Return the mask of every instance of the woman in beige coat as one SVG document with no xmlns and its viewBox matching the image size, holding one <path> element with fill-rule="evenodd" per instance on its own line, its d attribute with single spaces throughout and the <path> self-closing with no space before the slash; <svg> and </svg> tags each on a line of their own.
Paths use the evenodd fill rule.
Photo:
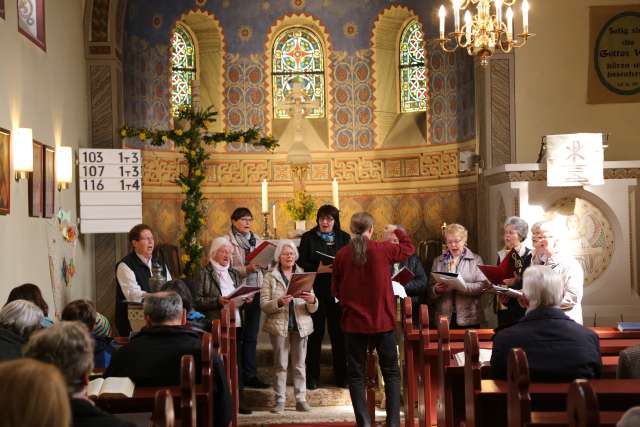
<svg viewBox="0 0 640 427">
<path fill-rule="evenodd" d="M 275 405 L 271 412 L 280 414 L 284 411 L 286 396 L 286 380 L 289 350 L 291 350 L 292 362 L 294 366 L 294 393 L 296 401 L 296 411 L 309 411 L 310 407 L 306 401 L 306 377 L 305 360 L 308 336 L 313 330 L 313 324 L 310 314 L 316 311 L 318 307 L 318 301 L 312 291 L 304 292 L 296 297 L 287 294 L 288 285 L 293 273 L 302 271 L 295 263 L 299 255 L 295 244 L 289 240 L 283 240 L 278 244 L 274 256 L 276 264 L 272 271 L 265 275 L 260 297 L 260 307 L 266 315 L 263 328 L 270 336 L 274 351 L 274 371 L 275 375 L 274 388 L 276 396 Z"/>
</svg>

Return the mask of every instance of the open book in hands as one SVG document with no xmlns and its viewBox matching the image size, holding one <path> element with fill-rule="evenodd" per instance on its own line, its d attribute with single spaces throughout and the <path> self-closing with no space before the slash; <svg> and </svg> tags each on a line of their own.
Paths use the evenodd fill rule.
<svg viewBox="0 0 640 427">
<path fill-rule="evenodd" d="M 504 258 L 499 265 L 479 265 L 478 267 L 482 272 L 490 283 L 498 285 L 503 284 L 505 279 L 513 278 L 517 274 L 522 276 L 523 268 L 523 260 L 515 250 L 512 249 Z"/>
<path fill-rule="evenodd" d="M 404 286 L 410 282 L 415 278 L 415 274 L 405 266 L 392 276 L 391 280 L 397 282 L 403 286 Z"/>
<path fill-rule="evenodd" d="M 315 272 L 307 272 L 305 273 L 293 273 L 289 282 L 287 290 L 287 295 L 291 295 L 298 298 L 300 294 L 304 292 L 311 292 L 313 288 L 313 284 L 317 273 Z"/>
<path fill-rule="evenodd" d="M 252 264 L 263 267 L 267 267 L 274 261 L 274 257 L 276 246 L 274 243 L 265 240 L 246 256 L 245 263 Z"/>
<path fill-rule="evenodd" d="M 448 291 L 453 291 L 453 290 L 465 292 L 466 288 L 465 282 L 461 275 L 457 273 L 441 272 L 431 272 L 432 277 L 436 283 L 442 283 L 446 285 Z"/>
<path fill-rule="evenodd" d="M 236 305 L 240 305 L 241 299 L 243 300 L 250 297 L 260 291 L 260 287 L 255 286 L 242 285 L 237 288 L 230 294 L 224 297 L 235 301 Z"/>
<path fill-rule="evenodd" d="M 126 397 L 130 398 L 134 395 L 135 386 L 131 379 L 127 377 L 109 377 L 105 379 L 99 378 L 90 381 L 87 387 L 87 394 L 90 398 L 95 399 L 99 397 L 103 398 L 116 397 Z"/>
<path fill-rule="evenodd" d="M 495 285 L 492 285 L 484 289 L 486 292 L 495 293 L 501 295 L 507 296 L 511 298 L 519 298 L 523 296 L 523 292 L 520 290 L 512 289 L 512 288 Z"/>
</svg>

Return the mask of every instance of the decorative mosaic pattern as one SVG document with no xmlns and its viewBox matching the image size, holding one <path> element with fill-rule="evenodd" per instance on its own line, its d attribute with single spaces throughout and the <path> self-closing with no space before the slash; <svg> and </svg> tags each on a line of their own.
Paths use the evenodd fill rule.
<svg viewBox="0 0 640 427">
<path fill-rule="evenodd" d="M 150 48 L 145 41 L 136 37 L 126 38 L 127 48 L 125 49 L 124 68 L 125 116 L 127 124 L 134 126 L 160 128 L 165 128 L 169 126 L 170 118 L 170 113 L 168 89 L 169 51 L 167 45 L 160 45 Z"/>
<path fill-rule="evenodd" d="M 417 20 L 413 20 L 406 27 L 402 33 L 400 41 L 400 80 L 401 112 L 426 111 L 427 101 L 427 77 L 425 63 L 424 35 L 422 31 L 421 26 Z"/>
<path fill-rule="evenodd" d="M 264 86 L 264 78 L 263 60 L 257 54 L 249 57 L 242 57 L 235 55 L 228 55 L 226 60 L 227 68 L 225 74 L 225 93 L 224 98 L 227 123 L 230 130 L 236 130 L 254 127 L 265 129 L 265 104 L 266 94 Z M 254 151 L 262 149 L 245 144 L 227 144 L 228 151 Z"/>
<path fill-rule="evenodd" d="M 353 150 L 372 149 L 374 145 L 373 98 L 371 83 L 370 50 L 361 50 L 350 56 L 345 52 L 337 52 L 332 55 L 334 67 L 332 96 L 334 108 L 334 146 L 336 150 Z"/>
<path fill-rule="evenodd" d="M 445 53 L 434 40 L 428 40 L 427 51 L 429 58 L 429 90 L 431 94 L 430 104 L 431 116 L 431 141 L 435 144 L 459 142 L 472 138 L 475 132 L 474 91 L 473 63 L 471 57 L 465 51 L 459 50 L 452 54 Z"/>
<path fill-rule="evenodd" d="M 595 280 L 607 269 L 614 251 L 614 234 L 610 223 L 601 210 L 587 200 L 575 196 L 562 198 L 553 203 L 551 207 L 547 210 L 547 214 L 551 216 L 555 214 L 564 218 L 564 224 L 567 230 L 567 234 L 564 243 L 567 249 L 581 264 L 584 272 L 584 282 L 586 286 Z"/>
<path fill-rule="evenodd" d="M 171 40 L 171 63 L 172 67 L 171 80 L 171 103 L 173 113 L 177 112 L 178 108 L 183 105 L 190 105 L 192 102 L 191 81 L 195 79 L 196 75 L 196 67 L 195 48 L 191 37 L 187 30 L 181 25 L 177 25 Z"/>
</svg>

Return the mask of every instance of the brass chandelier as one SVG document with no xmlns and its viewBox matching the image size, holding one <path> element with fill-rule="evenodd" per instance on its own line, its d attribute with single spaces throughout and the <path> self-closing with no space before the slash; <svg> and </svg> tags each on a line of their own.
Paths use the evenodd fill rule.
<svg viewBox="0 0 640 427">
<path fill-rule="evenodd" d="M 535 35 L 529 32 L 528 18 L 529 4 L 527 0 L 523 0 L 521 5 L 523 26 L 522 33 L 514 35 L 513 28 L 513 21 L 514 13 L 512 7 L 518 0 L 452 0 L 452 4 L 454 19 L 454 32 L 445 34 L 445 20 L 447 12 L 444 5 L 440 6 L 439 13 L 439 32 L 440 36 L 438 40 L 443 50 L 447 52 L 453 52 L 459 47 L 467 50 L 470 55 L 479 57 L 482 65 L 486 65 L 490 56 L 497 51 L 507 53 L 526 44 L 528 38 Z M 475 16 L 467 9 L 476 4 L 476 12 Z M 464 25 L 461 26 L 460 15 L 464 11 Z M 503 19 L 503 9 L 506 5 L 506 20 Z"/>
</svg>

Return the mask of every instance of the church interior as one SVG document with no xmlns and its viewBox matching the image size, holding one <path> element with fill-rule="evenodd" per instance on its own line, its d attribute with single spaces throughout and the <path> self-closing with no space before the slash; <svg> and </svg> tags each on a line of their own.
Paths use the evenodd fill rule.
<svg viewBox="0 0 640 427">
<path fill-rule="evenodd" d="M 85 299 L 115 327 L 119 285 L 115 267 L 132 251 L 129 229 L 139 223 L 147 224 L 174 280 L 205 265 L 217 237 L 228 235 L 238 207 L 248 208 L 256 235 L 265 240 L 300 239 L 301 234 L 316 227 L 316 210 L 325 205 L 336 206 L 344 232 L 358 212 L 368 212 L 374 221 L 372 240 L 386 240 L 385 224 L 402 225 L 427 273 L 448 242 L 447 224 L 462 224 L 466 246 L 488 264 L 495 264 L 509 217 L 519 217 L 529 224 L 560 217 L 567 251 L 581 265 L 581 323 L 599 336 L 603 371 L 591 381 L 600 405 L 599 424 L 550 424 L 555 425 L 615 425 L 627 409 L 640 404 L 640 381 L 616 379 L 619 351 L 640 343 L 640 332 L 618 335 L 618 322 L 640 322 L 640 143 L 637 122 L 640 111 L 640 4 L 635 0 L 121 0 L 0 0 L 0 232 L 0 300 L 4 303 L 13 288 L 25 283 L 36 284 L 50 310 L 44 315 L 57 324 L 67 303 Z M 477 296 L 484 314 L 471 335 L 442 324 L 430 304 L 426 318 L 399 299 L 395 308 L 401 374 L 402 424 L 447 426 L 506 425 L 531 425 L 524 419 L 511 423 L 513 396 L 495 400 L 483 395 L 485 372 L 480 363 L 450 366 L 456 351 L 472 358 L 490 346 L 499 322 L 491 294 Z M 231 425 L 371 425 L 353 416 L 351 389 L 333 385 L 329 331 L 322 341 L 319 387 L 307 387 L 308 414 L 287 400 L 286 412 L 273 413 L 274 389 L 245 386 L 241 394 L 231 368 Z M 598 169 L 600 180 L 551 185 L 552 135 L 602 134 L 596 145 L 601 157 L 583 170 Z M 113 182 L 113 201 L 99 191 L 110 180 L 91 180 L 89 152 L 139 153 L 140 164 Z M 465 4 L 478 26 L 483 18 L 481 4 L 490 4 L 489 20 L 499 8 L 504 22 L 490 48 L 457 46 L 473 31 L 454 9 Z M 385 423 L 385 386 L 375 367 L 366 371 L 373 423 Z M 272 381 L 274 358 L 269 335 L 261 330 L 257 339 L 257 377 Z M 213 322 L 214 350 L 227 362 L 239 359 L 225 321 Z M 143 412 L 147 415 L 127 418 L 134 424 L 148 425 L 153 406 L 135 411 L 108 402 L 97 405 L 106 412 Z M 591 386 L 580 381 L 562 389 L 562 403 L 550 409 L 563 415 L 573 396 Z M 525 354 L 510 352 L 508 382 L 523 369 L 530 380 Z M 202 417 L 200 404 L 192 403 L 199 425 L 219 425 L 217 409 Z M 475 396 L 456 382 L 468 381 L 468 374 L 484 378 Z M 179 394 L 171 389 L 176 417 L 189 426 Z M 532 380 L 528 411 L 529 422 L 539 410 Z M 533 249 L 535 237 L 525 231 L 522 244 Z M 253 415 L 238 414 L 239 407 L 251 407 Z M 26 156 L 17 141 L 28 138 Z M 63 178 L 63 159 L 68 159 L 68 176 Z M 466 26 L 454 31 L 454 17 Z M 292 381 L 286 395 L 293 400 Z"/>
</svg>

